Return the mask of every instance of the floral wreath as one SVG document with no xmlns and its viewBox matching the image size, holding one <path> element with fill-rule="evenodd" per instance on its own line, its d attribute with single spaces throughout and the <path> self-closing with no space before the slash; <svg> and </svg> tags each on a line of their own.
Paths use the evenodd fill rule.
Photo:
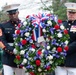
<svg viewBox="0 0 76 75">
<path fill-rule="evenodd" d="M 15 34 L 13 35 L 14 39 L 14 47 L 15 45 L 14 53 L 16 56 L 15 60 L 14 61 L 18 66 L 22 68 L 27 72 L 28 72 L 32 75 L 36 75 L 40 73 L 49 73 L 53 71 L 57 65 L 59 65 L 64 62 L 65 56 L 66 56 L 66 52 L 68 49 L 68 43 L 69 38 L 68 31 L 67 31 L 62 23 L 62 21 L 57 19 L 58 18 L 54 15 L 45 13 L 40 13 L 37 15 L 33 14 L 32 16 L 30 15 L 27 16 L 25 21 L 19 24 L 18 25 L 16 28 Z M 38 43 L 38 39 L 33 39 L 33 33 L 35 29 L 39 28 L 40 27 L 42 31 L 42 35 L 40 36 L 41 38 L 39 39 L 40 43 L 39 41 Z"/>
</svg>

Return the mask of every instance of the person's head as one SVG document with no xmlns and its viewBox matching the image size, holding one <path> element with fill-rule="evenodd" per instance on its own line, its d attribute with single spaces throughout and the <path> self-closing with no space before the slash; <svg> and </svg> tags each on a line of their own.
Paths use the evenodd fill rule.
<svg viewBox="0 0 76 75">
<path fill-rule="evenodd" d="M 76 3 L 70 3 L 72 2 L 68 3 L 65 3 L 65 5 L 67 8 L 67 16 L 68 20 L 74 21 L 75 19 L 76 21 Z"/>
<path fill-rule="evenodd" d="M 19 13 L 18 8 L 20 4 L 10 4 L 12 5 L 7 5 L 3 7 L 3 10 L 6 11 L 10 20 L 14 21 L 18 20 L 18 17 Z"/>
</svg>

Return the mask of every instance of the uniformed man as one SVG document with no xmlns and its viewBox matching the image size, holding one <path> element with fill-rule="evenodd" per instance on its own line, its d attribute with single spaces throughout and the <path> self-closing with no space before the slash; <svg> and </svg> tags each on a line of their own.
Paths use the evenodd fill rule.
<svg viewBox="0 0 76 75">
<path fill-rule="evenodd" d="M 8 15 L 10 20 L 8 22 L 4 23 L 1 25 L 0 26 L 0 48 L 4 49 L 3 50 L 3 55 L 2 64 L 3 62 L 4 75 L 14 75 L 15 72 L 15 75 L 29 75 L 27 73 L 25 74 L 24 70 L 19 68 L 17 68 L 17 66 L 14 62 L 15 55 L 13 53 L 13 49 L 14 49 L 13 45 L 14 39 L 13 41 L 13 36 L 15 29 L 15 28 L 20 22 L 19 18 L 18 17 L 19 13 L 18 8 L 20 4 L 11 4 L 13 5 L 8 5 L 3 7 L 3 10 L 7 12 Z"/>
<path fill-rule="evenodd" d="M 55 75 L 76 75 L 76 3 L 65 3 L 65 5 L 67 8 L 67 18 L 68 20 L 63 22 L 68 31 L 70 36 L 70 38 L 69 42 L 70 40 L 69 45 L 69 51 L 68 49 L 67 54 L 63 68 L 62 66 L 58 66 L 55 71 Z"/>
</svg>

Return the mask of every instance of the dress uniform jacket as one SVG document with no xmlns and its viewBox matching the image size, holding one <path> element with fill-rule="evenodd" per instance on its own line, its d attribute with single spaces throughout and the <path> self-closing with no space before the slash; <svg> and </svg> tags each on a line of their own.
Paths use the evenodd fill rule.
<svg viewBox="0 0 76 75">
<path fill-rule="evenodd" d="M 74 21 L 64 21 L 63 23 L 67 29 L 70 36 L 69 45 L 69 50 L 67 51 L 67 55 L 65 60 L 65 64 L 63 64 L 67 67 L 76 67 L 76 20 Z"/>
<path fill-rule="evenodd" d="M 0 41 L 2 41 L 2 42 L 5 46 L 5 48 L 3 50 L 3 54 L 2 63 L 13 67 L 17 67 L 17 66 L 14 62 L 15 55 L 14 54 L 10 54 L 12 53 L 14 48 L 13 45 L 10 44 L 13 44 L 14 40 L 13 39 L 13 35 L 15 31 L 15 27 L 17 26 L 20 21 L 21 20 L 17 21 L 17 23 L 15 22 L 9 21 L 5 23 L 4 22 L 1 26 L 0 24 L 0 27 L 3 33 L 2 32 L 2 36 L 0 36 Z"/>
</svg>

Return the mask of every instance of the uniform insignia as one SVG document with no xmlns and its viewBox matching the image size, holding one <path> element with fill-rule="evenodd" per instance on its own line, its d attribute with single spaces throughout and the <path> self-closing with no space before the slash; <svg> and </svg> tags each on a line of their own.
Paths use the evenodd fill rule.
<svg viewBox="0 0 76 75">
<path fill-rule="evenodd" d="M 76 26 L 71 26 L 70 31 L 71 32 L 76 32 Z"/>
<path fill-rule="evenodd" d="M 5 30 L 12 30 L 12 28 L 5 28 Z"/>
</svg>

